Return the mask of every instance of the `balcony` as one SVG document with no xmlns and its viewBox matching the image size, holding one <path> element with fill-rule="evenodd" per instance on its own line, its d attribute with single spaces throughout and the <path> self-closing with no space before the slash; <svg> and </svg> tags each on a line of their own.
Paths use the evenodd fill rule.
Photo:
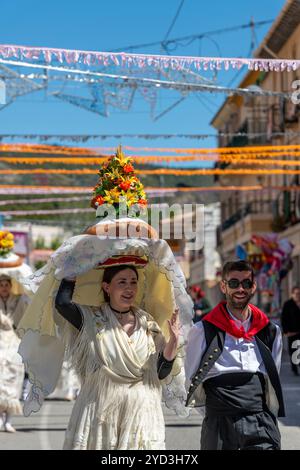
<svg viewBox="0 0 300 470">
<path fill-rule="evenodd" d="M 245 206 L 241 208 L 222 223 L 221 228 L 222 232 L 228 229 L 235 224 L 244 218 L 249 214 L 269 214 L 274 215 L 276 208 L 276 201 L 272 200 L 267 200 L 265 201 L 252 201 L 246 204 Z"/>
<path fill-rule="evenodd" d="M 222 232 L 228 229 L 239 221 L 244 217 L 250 213 L 251 213 L 251 202 L 244 207 L 240 209 L 234 214 L 224 221 L 221 225 L 221 230 Z"/>
<path fill-rule="evenodd" d="M 265 119 L 257 119 L 250 115 L 239 128 L 235 132 L 248 135 L 240 135 L 229 137 L 219 136 L 219 147 L 245 147 L 253 145 L 265 145 L 269 140 L 267 137 L 268 129 L 268 125 Z"/>
<path fill-rule="evenodd" d="M 284 110 L 283 108 L 284 116 L 284 121 L 287 127 L 294 126 L 292 125 L 298 124 L 300 115 L 300 105 L 294 103 L 290 100 L 286 100 L 284 104 Z"/>
<path fill-rule="evenodd" d="M 274 201 L 265 200 L 267 201 L 253 201 L 247 204 L 223 222 L 219 228 L 217 235 L 219 247 L 223 247 L 222 251 L 233 252 L 238 244 L 244 243 L 250 240 L 251 236 L 255 233 L 259 234 L 271 232 L 273 219 L 274 219 L 275 207 Z"/>
</svg>

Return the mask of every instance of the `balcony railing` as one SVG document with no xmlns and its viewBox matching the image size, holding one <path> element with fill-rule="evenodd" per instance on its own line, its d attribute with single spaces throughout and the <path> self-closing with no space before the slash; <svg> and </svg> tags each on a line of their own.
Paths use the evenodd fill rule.
<svg viewBox="0 0 300 470">
<path fill-rule="evenodd" d="M 232 226 L 241 220 L 249 214 L 274 214 L 276 201 L 268 200 L 264 201 L 252 201 L 248 203 L 243 207 L 241 208 L 227 219 L 221 224 L 221 231 L 227 230 Z"/>
</svg>

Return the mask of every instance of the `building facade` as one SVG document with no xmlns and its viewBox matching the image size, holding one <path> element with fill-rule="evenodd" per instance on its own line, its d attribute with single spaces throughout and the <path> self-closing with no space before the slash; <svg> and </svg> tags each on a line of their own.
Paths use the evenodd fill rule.
<svg viewBox="0 0 300 470">
<path fill-rule="evenodd" d="M 213 203 L 204 205 L 204 223 L 203 228 L 204 232 L 203 241 L 203 246 L 201 249 L 190 252 L 189 257 L 190 263 L 189 267 L 190 275 L 188 281 L 189 286 L 196 284 L 201 286 L 211 304 L 214 305 L 218 303 L 221 297 L 221 293 L 219 287 L 221 264 L 220 256 L 217 250 L 217 229 L 220 224 L 221 219 L 220 208 L 220 203 Z"/>
<path fill-rule="evenodd" d="M 288 297 L 292 286 L 300 283 L 300 191 L 300 182 L 299 175 L 269 175 L 221 176 L 217 184 L 240 186 L 260 185 L 266 189 L 259 191 L 244 191 L 221 192 L 221 223 L 218 229 L 218 248 L 223 262 L 235 256 L 235 247 L 250 240 L 253 234 L 262 235 L 272 232 L 278 233 L 279 237 L 288 239 L 294 245 L 293 254 L 293 267 L 282 283 L 282 302 Z M 218 147 L 253 146 L 300 144 L 300 105 L 282 97 L 258 96 L 251 95 L 245 97 L 235 95 L 227 99 L 214 117 L 211 123 L 220 133 L 247 133 L 247 136 L 224 137 L 220 135 Z M 296 0 L 288 0 L 254 55 L 256 57 L 278 59 L 300 59 L 300 2 Z M 269 72 L 249 71 L 239 85 L 239 88 L 249 88 L 293 93 L 295 81 L 300 79 L 300 70 L 292 72 Z M 280 159 L 297 158 L 286 155 Z M 288 169 L 300 169 L 296 164 Z M 296 190 L 286 190 L 292 186 Z"/>
</svg>

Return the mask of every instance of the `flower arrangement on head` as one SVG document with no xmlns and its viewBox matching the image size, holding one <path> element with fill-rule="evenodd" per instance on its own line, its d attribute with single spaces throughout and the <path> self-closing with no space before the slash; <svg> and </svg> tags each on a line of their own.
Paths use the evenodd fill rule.
<svg viewBox="0 0 300 470">
<path fill-rule="evenodd" d="M 145 195 L 144 187 L 140 181 L 135 175 L 135 171 L 132 162 L 132 158 L 125 157 L 119 145 L 115 155 L 111 156 L 103 165 L 99 172 L 99 179 L 98 184 L 94 187 L 92 200 L 91 201 L 91 206 L 96 209 L 103 204 L 112 204 L 118 213 L 118 205 L 122 199 L 125 201 L 128 208 L 135 204 L 139 205 L 141 209 L 147 207 L 146 193 Z"/>
<path fill-rule="evenodd" d="M 14 235 L 8 231 L 1 231 L 0 229 L 0 257 L 4 257 L 10 254 L 14 246 Z"/>
</svg>

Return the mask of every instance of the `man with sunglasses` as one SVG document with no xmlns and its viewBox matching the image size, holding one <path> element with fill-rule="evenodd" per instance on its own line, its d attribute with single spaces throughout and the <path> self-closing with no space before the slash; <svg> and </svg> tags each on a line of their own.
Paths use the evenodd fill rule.
<svg viewBox="0 0 300 470">
<path fill-rule="evenodd" d="M 276 417 L 284 415 L 284 406 L 279 375 L 282 347 L 282 340 L 280 328 L 271 322 L 264 313 L 250 302 L 256 290 L 256 284 L 252 267 L 247 262 L 239 260 L 226 263 L 223 268 L 220 288 L 226 298 L 189 331 L 185 368 L 187 377 L 190 381 L 187 402 L 187 406 L 195 407 L 204 406 L 206 411 L 201 434 L 201 450 L 280 450 L 280 437 Z"/>
</svg>

